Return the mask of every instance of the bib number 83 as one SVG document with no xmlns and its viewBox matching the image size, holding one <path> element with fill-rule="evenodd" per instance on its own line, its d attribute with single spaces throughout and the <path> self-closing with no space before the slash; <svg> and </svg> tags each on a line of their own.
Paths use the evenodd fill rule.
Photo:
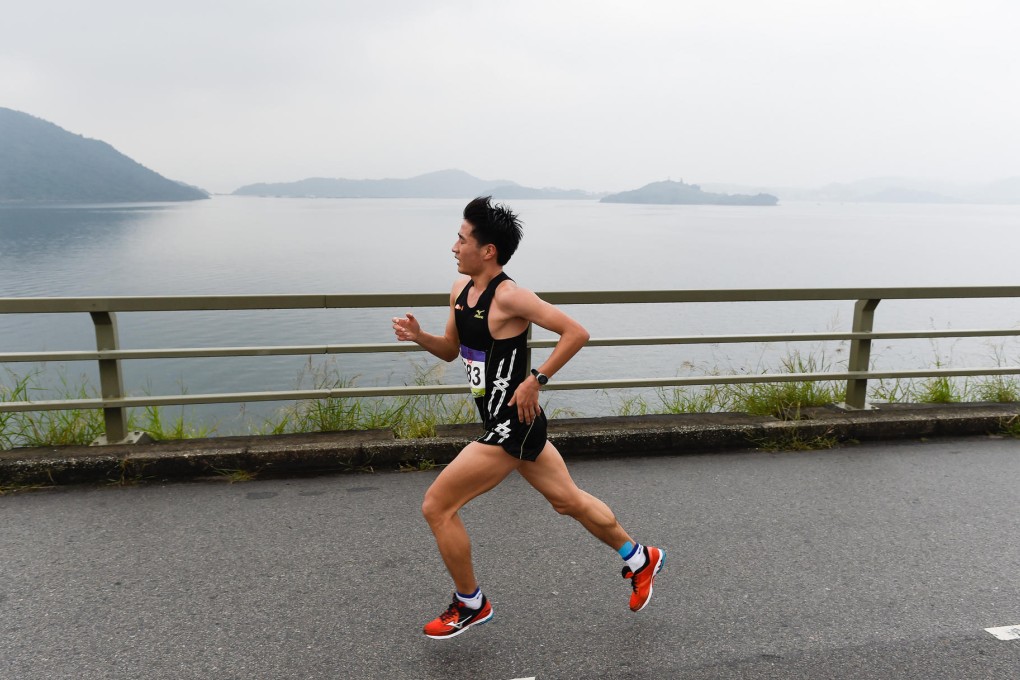
<svg viewBox="0 0 1020 680">
<path fill-rule="evenodd" d="M 484 352 L 461 346 L 461 353 L 472 395 L 475 397 L 485 397 L 485 361 L 486 357 Z"/>
</svg>

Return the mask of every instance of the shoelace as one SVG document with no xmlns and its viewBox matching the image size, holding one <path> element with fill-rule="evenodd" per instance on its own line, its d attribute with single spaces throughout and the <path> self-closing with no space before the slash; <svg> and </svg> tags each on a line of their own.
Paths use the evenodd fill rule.
<svg viewBox="0 0 1020 680">
<path fill-rule="evenodd" d="M 646 561 L 644 565 L 635 571 L 631 571 L 630 566 L 624 566 L 622 570 L 622 575 L 624 578 L 628 578 L 632 580 L 632 587 L 635 592 L 637 592 L 636 575 L 645 569 L 650 566 L 650 556 Z"/>
<path fill-rule="evenodd" d="M 457 601 L 451 603 L 447 610 L 442 614 L 440 615 L 440 619 L 444 624 L 452 620 L 459 619 L 460 615 L 459 602 Z"/>
<path fill-rule="evenodd" d="M 635 578 L 636 574 L 631 571 L 629 567 L 625 566 L 622 570 L 622 575 L 624 578 L 631 579 L 632 590 L 636 593 L 638 588 L 636 582 Z"/>
</svg>

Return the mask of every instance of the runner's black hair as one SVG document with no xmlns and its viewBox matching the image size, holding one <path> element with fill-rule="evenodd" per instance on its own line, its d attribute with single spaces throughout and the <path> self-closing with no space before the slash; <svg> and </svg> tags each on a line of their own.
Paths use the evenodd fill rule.
<svg viewBox="0 0 1020 680">
<path fill-rule="evenodd" d="M 463 217 L 473 227 L 473 236 L 480 245 L 494 244 L 497 252 L 497 262 L 501 265 L 505 265 L 517 249 L 523 234 L 520 218 L 504 204 L 491 204 L 491 196 L 477 197 L 465 206 Z"/>
</svg>

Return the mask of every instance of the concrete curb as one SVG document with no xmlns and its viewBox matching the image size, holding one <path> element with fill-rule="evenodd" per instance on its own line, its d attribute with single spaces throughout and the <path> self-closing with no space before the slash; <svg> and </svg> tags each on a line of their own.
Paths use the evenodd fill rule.
<svg viewBox="0 0 1020 680">
<path fill-rule="evenodd" d="M 398 440 L 390 430 L 248 437 L 229 437 L 97 447 L 76 446 L 14 449 L 0 453 L 0 488 L 212 478 L 226 479 L 239 472 L 254 476 L 291 476 L 418 467 L 425 463 L 446 464 L 480 431 L 477 424 L 441 427 L 436 438 Z M 551 420 L 548 435 L 567 459 L 640 455 L 676 455 L 740 449 L 774 448 L 824 437 L 840 442 L 996 434 L 1007 421 L 1020 419 L 1020 404 L 971 403 L 948 405 L 895 404 L 868 411 L 843 411 L 833 406 L 806 409 L 798 422 L 733 413 L 667 415 Z"/>
</svg>

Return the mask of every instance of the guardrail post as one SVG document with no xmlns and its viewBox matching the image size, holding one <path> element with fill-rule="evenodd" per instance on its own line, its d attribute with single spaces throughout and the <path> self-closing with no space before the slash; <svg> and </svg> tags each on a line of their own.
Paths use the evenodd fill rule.
<svg viewBox="0 0 1020 680">
<path fill-rule="evenodd" d="M 99 367 L 101 394 L 103 399 L 115 399 L 123 397 L 124 392 L 122 375 L 120 369 L 120 361 L 115 359 L 99 359 Z M 119 349 L 116 319 L 112 312 L 90 312 L 95 327 L 97 351 L 111 351 Z M 125 440 L 127 436 L 127 425 L 126 408 L 103 408 L 107 444 Z"/>
<path fill-rule="evenodd" d="M 852 332 L 870 333 L 873 329 L 874 312 L 881 299 L 866 299 L 857 301 L 855 305 Z M 867 372 L 870 368 L 870 354 L 872 342 L 870 338 L 862 339 L 857 338 L 851 341 L 848 370 L 856 372 Z M 845 407 L 856 409 L 867 409 L 866 399 L 867 395 L 867 378 L 848 380 L 846 392 Z"/>
</svg>

